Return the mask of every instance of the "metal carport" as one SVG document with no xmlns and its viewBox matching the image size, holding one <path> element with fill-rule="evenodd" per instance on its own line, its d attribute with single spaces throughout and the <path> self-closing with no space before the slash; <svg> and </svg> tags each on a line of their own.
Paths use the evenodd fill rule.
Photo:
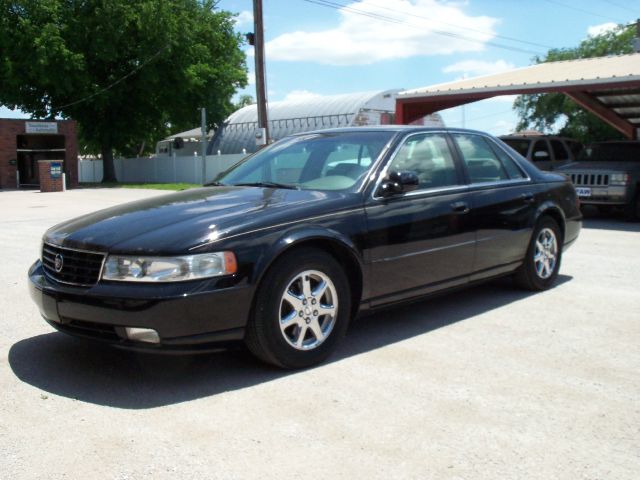
<svg viewBox="0 0 640 480">
<path fill-rule="evenodd" d="M 497 74 L 472 78 L 400 92 L 396 100 L 396 123 L 407 124 L 420 117 L 442 110 L 501 95 L 528 94 L 559 92 L 566 94 L 577 103 L 617 129 L 630 139 L 639 139 L 638 130 L 640 126 L 640 53 L 566 61 L 542 63 Z"/>
</svg>

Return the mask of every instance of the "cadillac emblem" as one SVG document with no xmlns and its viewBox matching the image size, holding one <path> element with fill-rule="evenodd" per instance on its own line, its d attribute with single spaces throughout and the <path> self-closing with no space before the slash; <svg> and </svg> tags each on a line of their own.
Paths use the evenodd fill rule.
<svg viewBox="0 0 640 480">
<path fill-rule="evenodd" d="M 56 272 L 59 273 L 61 272 L 63 268 L 64 260 L 63 256 L 60 254 L 55 255 L 54 266 Z"/>
</svg>

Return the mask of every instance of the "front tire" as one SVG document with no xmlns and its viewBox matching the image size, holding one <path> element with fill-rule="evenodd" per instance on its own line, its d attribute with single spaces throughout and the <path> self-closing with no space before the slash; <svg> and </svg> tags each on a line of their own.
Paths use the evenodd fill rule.
<svg viewBox="0 0 640 480">
<path fill-rule="evenodd" d="M 558 276 L 562 255 L 562 240 L 561 231 L 556 221 L 550 217 L 543 216 L 536 225 L 523 264 L 516 272 L 515 277 L 516 283 L 523 288 L 532 291 L 540 291 L 548 289 L 554 284 Z"/>
<path fill-rule="evenodd" d="M 285 368 L 295 369 L 308 367 L 320 363 L 329 356 L 346 333 L 351 309 L 351 303 L 349 283 L 343 269 L 333 257 L 321 250 L 313 248 L 299 248 L 280 257 L 268 271 L 258 288 L 252 317 L 247 327 L 245 342 L 252 353 L 263 361 Z"/>
</svg>

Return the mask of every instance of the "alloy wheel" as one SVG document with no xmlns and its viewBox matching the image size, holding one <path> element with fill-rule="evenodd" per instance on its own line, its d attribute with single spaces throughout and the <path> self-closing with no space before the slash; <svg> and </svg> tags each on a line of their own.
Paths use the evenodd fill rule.
<svg viewBox="0 0 640 480">
<path fill-rule="evenodd" d="M 311 350 L 316 348 L 324 342 L 331 333 L 338 314 L 338 297 L 335 285 L 326 274 L 317 270 L 308 270 L 298 274 L 289 282 L 282 295 L 280 303 L 279 316 L 280 331 L 289 345 L 299 350 Z"/>
<path fill-rule="evenodd" d="M 543 279 L 547 279 L 553 275 L 557 263 L 558 253 L 558 247 L 556 235 L 551 228 L 542 228 L 539 233 L 535 244 L 534 263 L 537 276 Z"/>
</svg>

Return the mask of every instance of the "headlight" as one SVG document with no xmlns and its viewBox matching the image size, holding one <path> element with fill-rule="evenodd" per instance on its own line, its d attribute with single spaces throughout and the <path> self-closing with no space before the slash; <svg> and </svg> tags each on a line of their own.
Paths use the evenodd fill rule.
<svg viewBox="0 0 640 480">
<path fill-rule="evenodd" d="M 107 280 L 137 282 L 170 282 L 183 281 L 234 274 L 237 270 L 236 256 L 231 252 L 217 252 L 195 255 L 171 257 L 159 257 L 116 255 L 109 255 L 105 263 L 102 279 Z"/>
<path fill-rule="evenodd" d="M 629 179 L 629 175 L 627 174 L 622 173 L 619 173 L 615 174 L 611 174 L 609 184 L 612 185 L 624 185 L 628 184 Z"/>
</svg>

